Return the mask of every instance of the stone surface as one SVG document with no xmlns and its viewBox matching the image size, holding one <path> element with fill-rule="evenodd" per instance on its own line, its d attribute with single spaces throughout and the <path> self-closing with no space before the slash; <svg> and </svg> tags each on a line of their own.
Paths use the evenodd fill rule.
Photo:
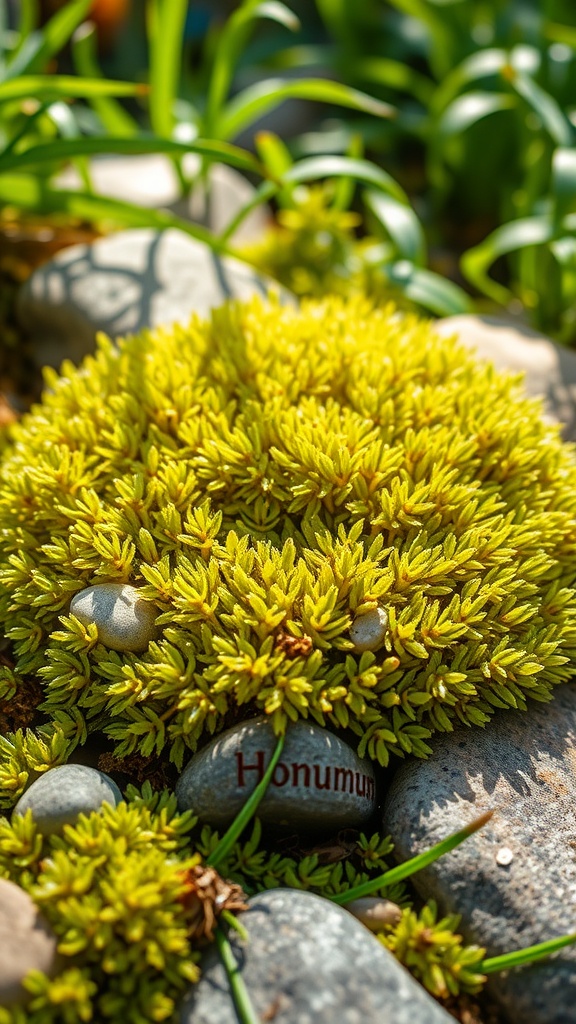
<svg viewBox="0 0 576 1024">
<path fill-rule="evenodd" d="M 350 638 L 356 652 L 375 651 L 382 645 L 388 628 L 388 614 L 383 608 L 378 607 L 356 617 L 350 626 Z"/>
<path fill-rule="evenodd" d="M 567 440 L 576 440 L 576 353 L 556 343 L 517 320 L 488 316 L 458 315 L 439 320 L 435 325 L 438 332 L 446 336 L 456 334 L 463 344 L 475 350 L 480 357 L 494 363 L 498 370 L 525 373 L 525 388 L 528 395 L 543 398 L 547 418 L 562 425 L 563 436 Z"/>
<path fill-rule="evenodd" d="M 512 711 L 499 713 L 484 730 L 462 728 L 435 741 L 433 755 L 426 761 L 409 761 L 398 770 L 387 797 L 383 829 L 391 834 L 401 861 L 424 850 L 492 807 L 497 809 L 490 823 L 455 850 L 412 879 L 423 896 L 436 898 L 443 909 L 460 913 L 466 937 L 486 947 L 492 956 L 576 931 L 576 685 L 559 687 L 551 705 L 532 704 L 526 713 Z M 572 1024 L 576 1019 L 576 948 L 563 950 L 550 960 L 491 977 L 489 985 L 493 997 L 514 1024 Z"/>
<path fill-rule="evenodd" d="M 49 770 L 34 781 L 24 793 L 14 808 L 14 815 L 24 815 L 30 808 L 34 819 L 43 834 L 47 835 L 59 832 L 67 824 L 73 824 L 81 813 L 87 814 L 99 810 L 105 802 L 115 806 L 123 799 L 119 788 L 111 778 L 98 770 L 79 764 L 66 764 Z"/>
<path fill-rule="evenodd" d="M 21 328 L 33 339 L 40 363 L 58 366 L 64 357 L 77 361 L 93 350 L 96 333 L 102 330 L 112 338 L 162 324 L 187 324 L 194 312 L 204 316 L 230 298 L 247 299 L 256 294 L 266 296 L 270 290 L 281 296 L 282 301 L 292 301 L 290 294 L 266 276 L 259 275 L 246 264 L 232 258 L 219 258 L 205 245 L 176 230 L 135 229 L 114 234 L 88 245 L 77 245 L 63 250 L 33 273 L 18 294 L 17 313 Z"/>
<path fill-rule="evenodd" d="M 225 164 L 212 164 L 209 170 L 210 202 L 207 206 L 201 186 L 196 186 L 189 197 L 182 198 L 180 187 L 173 162 L 163 154 L 148 154 L 107 156 L 94 158 L 90 163 L 90 175 L 95 192 L 103 196 L 136 204 L 146 208 L 171 210 L 179 216 L 203 224 L 216 234 L 221 234 L 240 209 L 252 199 L 256 190 L 243 175 Z M 269 208 L 265 205 L 252 210 L 230 240 L 237 246 L 248 244 L 260 239 L 271 219 Z M 62 189 L 82 189 L 84 184 L 77 170 L 71 165 L 58 175 L 55 184 Z M 184 158 L 183 169 L 187 178 L 192 179 L 200 171 L 200 159 L 193 153 Z"/>
<path fill-rule="evenodd" d="M 307 722 L 301 721 L 289 725 L 284 748 L 267 791 L 256 812 L 263 821 L 305 829 L 334 829 L 361 825 L 369 819 L 376 807 L 376 786 L 372 762 L 361 760 L 345 742 L 325 729 Z M 267 719 L 261 717 L 238 725 L 221 734 L 192 758 L 177 783 L 176 792 L 181 810 L 191 808 L 201 821 L 220 827 L 230 823 L 263 776 L 275 749 L 277 740 Z"/>
<path fill-rule="evenodd" d="M 375 932 L 382 930 L 385 925 L 398 925 L 402 917 L 402 911 L 400 907 L 391 901 L 378 897 L 369 896 L 356 899 L 346 904 L 346 910 L 350 913 L 366 927 Z"/>
<path fill-rule="evenodd" d="M 258 1019 L 276 1024 L 436 1024 L 454 1024 L 453 1020 L 398 963 L 370 933 L 345 910 L 313 894 L 277 888 L 252 898 L 241 920 L 249 935 L 247 943 L 231 932 L 230 942 Z M 203 961 L 201 978 L 182 1007 L 179 1024 L 237 1024 L 238 1020 L 224 969 L 216 952 L 211 948 Z"/>
<path fill-rule="evenodd" d="M 146 649 L 148 645 L 157 635 L 155 623 L 158 611 L 152 603 L 141 598 L 137 589 L 129 585 L 109 583 L 91 586 L 75 594 L 70 603 L 70 613 L 77 617 L 85 626 L 96 624 L 100 642 L 111 649 L 124 652 L 140 652 Z"/>
<path fill-rule="evenodd" d="M 30 995 L 22 986 L 22 981 L 31 970 L 40 970 L 51 976 L 57 967 L 57 939 L 28 894 L 18 886 L 7 880 L 0 878 L 0 1007 L 6 1007 L 26 1002 Z"/>
</svg>

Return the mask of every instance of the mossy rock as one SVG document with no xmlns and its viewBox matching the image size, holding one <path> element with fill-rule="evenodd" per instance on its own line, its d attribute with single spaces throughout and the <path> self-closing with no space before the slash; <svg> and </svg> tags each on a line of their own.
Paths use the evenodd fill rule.
<svg viewBox="0 0 576 1024">
<path fill-rule="evenodd" d="M 359 753 L 387 765 L 391 754 L 427 756 L 436 731 L 450 730 L 457 721 L 484 727 L 498 707 L 526 708 L 528 699 L 549 700 L 555 685 L 569 678 L 576 649 L 574 577 L 576 573 L 575 463 L 573 451 L 541 417 L 540 404 L 522 397 L 518 381 L 477 363 L 455 342 L 436 337 L 431 324 L 364 300 L 333 298 L 291 309 L 255 301 L 215 311 L 212 320 L 137 336 L 115 345 L 105 339 L 79 369 L 65 364 L 61 377 L 49 371 L 44 401 L 16 427 L 2 463 L 0 494 L 0 622 L 11 645 L 0 661 L 0 800 L 9 808 L 35 774 L 66 760 L 88 734 L 115 747 L 100 766 L 138 781 L 150 775 L 161 790 L 197 746 L 236 721 L 264 712 L 278 733 L 301 716 L 356 736 Z M 191 815 L 178 816 L 173 795 L 128 787 L 128 802 L 82 819 L 60 837 L 42 837 L 30 818 L 0 819 L 0 872 L 31 892 L 59 937 L 69 965 L 59 978 L 31 980 L 35 1010 L 0 1011 L 0 1024 L 51 1024 L 62 1019 L 173 1020 L 182 991 L 196 977 L 194 936 L 207 927 L 195 901 L 193 879 L 219 840 L 209 829 L 194 833 Z M 237 845 L 220 869 L 250 893 L 285 884 L 333 896 L 384 870 L 391 843 L 379 836 L 360 836 L 337 864 L 260 852 L 259 822 Z M 127 583 L 157 609 L 158 636 L 144 652 L 122 653 L 100 643 L 97 628 L 69 614 L 72 596 L 99 583 Z M 373 611 L 386 627 L 374 650 L 355 649 L 352 622 Z M 458 991 L 452 939 L 446 946 L 446 992 Z M 402 927 L 421 927 L 406 909 Z M 403 901 L 400 887 L 379 894 Z"/>
</svg>

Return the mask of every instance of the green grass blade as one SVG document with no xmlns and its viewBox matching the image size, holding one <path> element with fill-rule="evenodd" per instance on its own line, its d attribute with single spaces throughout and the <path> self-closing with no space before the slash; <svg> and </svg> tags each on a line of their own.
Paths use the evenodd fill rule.
<svg viewBox="0 0 576 1024">
<path fill-rule="evenodd" d="M 455 283 L 430 270 L 415 266 L 406 260 L 400 260 L 383 268 L 389 282 L 398 289 L 404 297 L 438 316 L 447 316 L 472 312 L 472 302 L 468 295 Z"/>
<path fill-rule="evenodd" d="M 90 80 L 94 81 L 103 80 L 97 57 L 97 40 L 95 24 L 86 21 L 75 32 L 72 42 L 72 53 L 76 70 L 82 81 Z M 91 104 L 98 116 L 106 132 L 112 135 L 128 137 L 137 133 L 140 128 L 134 118 L 111 96 L 97 94 L 91 97 Z"/>
<path fill-rule="evenodd" d="M 222 962 L 227 975 L 234 1004 L 239 1024 L 261 1024 L 261 1019 L 254 1009 L 248 991 L 237 964 L 230 943 L 219 927 L 215 934 L 215 939 Z"/>
<path fill-rule="evenodd" d="M 432 111 L 438 115 L 443 110 L 469 85 L 490 77 L 497 76 L 508 63 L 509 59 L 508 53 L 504 49 L 489 48 L 473 54 L 452 70 L 438 86 L 432 98 Z"/>
<path fill-rule="evenodd" d="M 44 70 L 49 61 L 60 52 L 78 26 L 88 15 L 92 0 L 68 0 L 53 16 L 42 29 L 30 33 L 20 49 L 11 61 L 6 73 L 6 78 L 11 79 L 24 74 L 31 74 Z"/>
<path fill-rule="evenodd" d="M 175 123 L 174 106 L 178 93 L 180 82 L 184 40 L 184 31 L 188 4 L 187 0 L 149 0 L 148 11 L 148 30 L 150 61 L 150 117 L 152 128 L 157 135 L 171 138 Z"/>
<path fill-rule="evenodd" d="M 478 971 L 484 975 L 507 970 L 540 960 L 569 945 L 576 944 L 576 932 L 550 940 L 516 951 L 486 959 L 478 965 Z"/>
<path fill-rule="evenodd" d="M 365 203 L 394 244 L 398 255 L 413 264 L 422 265 L 426 262 L 426 244 L 423 229 L 417 216 L 411 207 L 382 192 L 369 189 L 363 195 Z"/>
<path fill-rule="evenodd" d="M 506 305 L 513 296 L 509 289 L 498 283 L 488 276 L 489 267 L 500 257 L 521 249 L 551 241 L 554 236 L 554 226 L 550 218 L 543 216 L 539 216 L 513 221 L 498 228 L 479 244 L 465 252 L 461 260 L 461 268 L 464 275 L 474 287 L 498 303 Z"/>
<path fill-rule="evenodd" d="M 481 120 L 493 114 L 504 110 L 513 108 L 517 102 L 514 97 L 504 93 L 495 93 L 475 91 L 466 93 L 453 101 L 445 110 L 438 122 L 436 131 L 440 137 L 459 136 L 469 128 Z"/>
<path fill-rule="evenodd" d="M 371 186 L 392 196 L 399 202 L 409 206 L 408 197 L 401 187 L 389 174 L 370 161 L 335 155 L 333 156 L 317 156 L 305 158 L 295 164 L 281 179 L 281 184 L 297 184 L 332 177 L 349 176 L 360 183 Z"/>
<path fill-rule="evenodd" d="M 216 48 L 208 89 L 204 129 L 207 135 L 216 136 L 215 126 L 219 122 L 222 110 L 228 96 L 239 58 L 247 42 L 255 21 L 260 17 L 270 18 L 296 30 L 300 24 L 294 13 L 282 3 L 267 3 L 260 0 L 245 0 L 231 15 L 223 26 Z"/>
<path fill-rule="evenodd" d="M 215 124 L 214 133 L 218 138 L 227 139 L 233 138 L 255 120 L 276 107 L 286 99 L 295 98 L 328 103 L 364 112 L 385 118 L 394 116 L 395 108 L 362 92 L 337 82 L 321 79 L 311 78 L 298 80 L 268 79 L 242 90 L 227 106 Z"/>
<path fill-rule="evenodd" d="M 149 87 L 122 81 L 104 80 L 96 78 L 87 78 L 65 75 L 23 75 L 21 77 L 0 83 L 0 103 L 28 98 L 43 99 L 62 99 L 79 98 L 90 99 L 104 96 L 136 96 L 146 94 Z"/>
<path fill-rule="evenodd" d="M 392 88 L 411 95 L 426 107 L 430 105 L 434 92 L 434 83 L 424 75 L 416 71 L 406 63 L 381 57 L 373 57 L 359 60 L 356 64 L 352 65 L 351 72 L 355 80 L 360 80 Z"/>
<path fill-rule="evenodd" d="M 559 146 L 569 147 L 573 144 L 574 133 L 570 122 L 554 98 L 528 76 L 523 74 L 515 74 L 510 77 L 510 83 L 514 89 L 525 101 L 539 117 L 553 141 Z"/>
<path fill-rule="evenodd" d="M 356 181 L 351 175 L 346 176 L 341 176 L 336 183 L 334 198 L 332 204 L 333 209 L 343 211 L 348 210 L 352 204 L 356 188 Z M 363 156 L 363 140 L 361 134 L 356 133 L 351 136 L 349 145 L 345 155 L 351 159 L 361 159 Z"/>
<path fill-rule="evenodd" d="M 487 823 L 492 818 L 494 811 L 490 810 L 472 822 L 467 826 L 444 839 L 427 851 L 414 857 L 400 865 L 385 872 L 381 875 L 357 886 L 343 893 L 330 897 L 332 901 L 340 905 L 348 903 L 354 899 L 369 895 L 384 887 L 389 886 L 404 879 L 421 870 L 458 846 Z"/>
<path fill-rule="evenodd" d="M 220 236 L 221 240 L 226 242 L 233 237 L 240 226 L 249 214 L 259 206 L 265 203 L 276 195 L 282 195 L 275 183 L 271 182 L 264 182 L 254 193 L 248 202 L 237 211 Z"/>
<path fill-rule="evenodd" d="M 576 150 L 572 148 L 558 148 L 553 155 L 551 190 L 554 202 L 553 213 L 554 222 L 558 228 L 564 217 L 575 211 L 576 201 Z"/>
<path fill-rule="evenodd" d="M 254 815 L 270 783 L 277 763 L 281 755 L 285 740 L 285 736 L 281 735 L 278 739 L 274 753 L 263 777 L 212 853 L 207 860 L 208 865 L 216 867 L 227 855 L 248 823 Z"/>
<path fill-rule="evenodd" d="M 72 140 L 58 140 L 33 146 L 21 153 L 5 155 L 0 153 L 0 173 L 28 167 L 37 166 L 80 156 L 88 156 L 109 153 L 136 154 L 161 152 L 176 156 L 183 156 L 189 152 L 194 152 L 209 160 L 218 160 L 245 171 L 250 171 L 261 176 L 263 170 L 259 162 L 248 152 L 238 147 L 209 140 L 196 140 L 192 143 L 185 144 L 170 140 L 143 135 L 133 138 L 124 139 L 113 136 L 88 137 Z"/>
<path fill-rule="evenodd" d="M 16 50 L 20 49 L 23 43 L 36 28 L 39 22 L 39 5 L 38 0 L 20 0 L 19 6 L 20 14 L 19 29 L 20 41 Z"/>
</svg>

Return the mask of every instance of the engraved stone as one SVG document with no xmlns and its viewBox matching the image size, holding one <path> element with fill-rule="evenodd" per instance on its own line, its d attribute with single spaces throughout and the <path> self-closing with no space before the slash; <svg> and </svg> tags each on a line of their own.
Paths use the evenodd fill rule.
<svg viewBox="0 0 576 1024">
<path fill-rule="evenodd" d="M 288 726 L 285 744 L 268 789 L 256 813 L 265 822 L 310 830 L 360 826 L 370 818 L 376 807 L 376 786 L 373 766 L 370 761 L 360 759 L 344 741 L 320 726 L 301 721 Z M 232 821 L 263 776 L 275 749 L 277 740 L 268 719 L 261 717 L 238 725 L 221 734 L 191 760 L 177 783 L 176 792 L 180 809 L 193 809 L 201 821 L 217 827 L 226 826 Z"/>
<path fill-rule="evenodd" d="M 103 803 L 108 803 L 115 807 L 123 798 L 119 788 L 109 776 L 93 768 L 78 764 L 69 764 L 52 768 L 35 780 L 22 796 L 16 805 L 13 814 L 24 815 L 28 809 L 32 809 L 32 815 L 40 830 L 45 835 L 59 832 L 65 824 L 74 824 L 79 814 L 87 814 L 100 809 Z"/>
<path fill-rule="evenodd" d="M 31 970 L 38 970 L 50 975 L 54 973 L 57 961 L 57 939 L 28 894 L 18 886 L 8 880 L 0 879 L 0 948 L 2 952 L 0 959 L 0 1006 L 7 1007 L 25 1002 L 30 996 L 22 986 L 22 981 Z"/>
<path fill-rule="evenodd" d="M 155 620 L 158 613 L 153 604 L 141 598 L 137 589 L 129 585 L 109 583 L 91 586 L 73 596 L 70 606 L 70 613 L 77 617 L 84 625 L 96 624 L 100 642 L 113 650 L 135 652 L 144 651 L 157 634 Z"/>
</svg>

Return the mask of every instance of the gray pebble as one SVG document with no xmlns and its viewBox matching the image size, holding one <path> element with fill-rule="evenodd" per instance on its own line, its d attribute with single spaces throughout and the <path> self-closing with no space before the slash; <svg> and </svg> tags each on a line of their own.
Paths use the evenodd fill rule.
<svg viewBox="0 0 576 1024">
<path fill-rule="evenodd" d="M 18 886 L 7 880 L 0 878 L 0 1006 L 7 1007 L 26 1002 L 31 997 L 22 986 L 22 982 L 30 971 L 37 970 L 53 976 L 57 967 L 57 939 L 28 894 Z"/>
<path fill-rule="evenodd" d="M 107 583 L 94 585 L 75 594 L 70 605 L 70 613 L 77 617 L 84 625 L 96 624 L 100 642 L 111 649 L 119 651 L 139 652 L 145 650 L 150 642 L 158 635 L 155 623 L 158 612 L 154 604 L 141 598 L 138 590 L 130 585 L 124 584 Z"/>
<path fill-rule="evenodd" d="M 376 807 L 376 786 L 373 764 L 360 758 L 343 740 L 317 725 L 300 721 L 288 726 L 284 748 L 267 791 L 256 812 L 263 821 L 305 829 L 330 829 L 358 826 L 369 820 Z M 268 719 L 261 717 L 238 725 L 221 734 L 191 760 L 177 783 L 176 792 L 180 809 L 193 809 L 201 821 L 219 827 L 230 823 L 263 776 L 275 749 L 277 740 Z"/>
<path fill-rule="evenodd" d="M 453 1018 L 434 1001 L 367 929 L 342 908 L 311 893 L 278 888 L 253 897 L 241 920 L 248 933 L 248 942 L 233 933 L 229 936 L 235 957 L 258 1019 L 276 1024 L 434 1024 L 454 1024 Z M 201 982 L 194 986 L 181 1011 L 180 1024 L 238 1024 L 226 974 L 217 954 L 212 948 L 203 960 Z"/>
<path fill-rule="evenodd" d="M 93 811 L 98 811 L 105 802 L 115 807 L 123 798 L 121 792 L 116 784 L 110 777 L 96 769 L 78 764 L 67 764 L 51 769 L 34 781 L 21 797 L 12 812 L 16 815 L 23 815 L 31 808 L 33 818 L 42 833 L 47 835 L 59 832 L 67 824 L 73 824 L 81 813 L 88 814 Z"/>
<path fill-rule="evenodd" d="M 492 807 L 497 809 L 492 821 L 454 851 L 414 876 L 413 881 L 423 897 L 434 897 L 444 910 L 462 914 L 462 927 L 468 939 L 488 948 L 488 956 L 505 953 L 576 931 L 576 815 L 576 685 L 558 687 L 551 705 L 532 704 L 527 712 L 509 711 L 497 714 L 485 730 L 460 729 L 435 741 L 434 754 L 426 761 L 409 761 L 398 770 L 388 795 L 382 829 L 391 834 L 401 861 L 421 852 Z M 576 949 L 569 946 L 551 959 L 489 978 L 489 992 L 512 1024 L 572 1024 L 576 1019 Z"/>
</svg>

